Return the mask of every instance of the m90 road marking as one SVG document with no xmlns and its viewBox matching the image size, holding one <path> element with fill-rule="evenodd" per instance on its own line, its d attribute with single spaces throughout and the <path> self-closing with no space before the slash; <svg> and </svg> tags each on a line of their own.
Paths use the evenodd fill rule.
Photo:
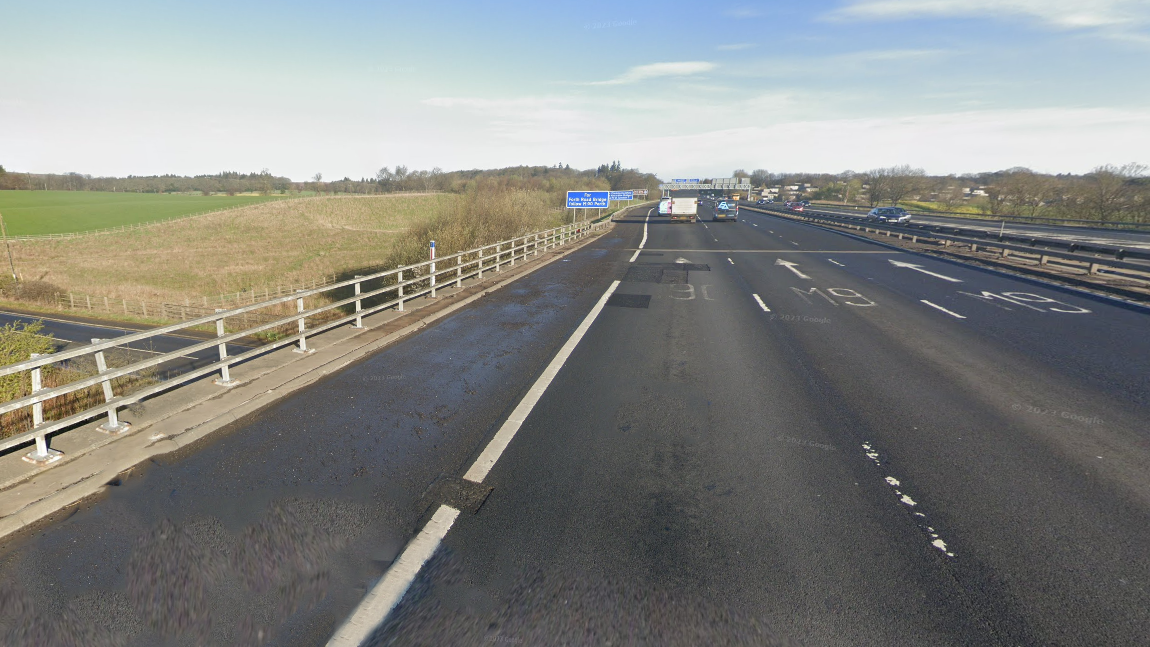
<svg viewBox="0 0 1150 647">
<path fill-rule="evenodd" d="M 826 294 L 818 288 L 811 288 L 806 290 L 802 290 L 795 287 L 790 288 L 800 297 L 809 304 L 814 304 L 809 297 L 816 294 L 821 297 L 834 306 L 839 306 L 838 302 L 831 298 L 831 296 L 839 297 L 845 305 L 860 307 L 867 307 L 876 306 L 877 303 L 862 295 L 858 292 L 852 289 L 844 288 L 828 288 Z"/>
<path fill-rule="evenodd" d="M 959 290 L 960 294 L 975 298 L 1009 310 L 1010 308 L 997 303 L 996 300 L 1006 301 L 1012 304 L 1041 312 L 1053 312 L 1071 314 L 1084 314 L 1091 313 L 1091 310 L 1032 293 L 1016 292 L 1009 292 L 995 293 L 987 291 L 983 291 L 979 294 Z M 1054 304 L 1061 307 L 1046 306 L 1041 307 L 1045 304 Z"/>
</svg>

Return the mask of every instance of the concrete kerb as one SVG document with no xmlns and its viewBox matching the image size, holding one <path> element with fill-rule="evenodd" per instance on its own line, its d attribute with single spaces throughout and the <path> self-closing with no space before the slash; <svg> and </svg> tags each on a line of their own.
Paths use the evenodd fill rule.
<svg viewBox="0 0 1150 647">
<path fill-rule="evenodd" d="M 9 536 L 102 491 L 121 474 L 151 458 L 186 447 L 399 340 L 526 275 L 584 247 L 610 229 L 606 229 L 566 248 L 552 250 L 521 264 L 457 288 L 442 288 L 439 300 L 419 299 L 403 312 L 389 310 L 364 319 L 365 329 L 344 327 L 314 338 L 318 352 L 307 355 L 291 354 L 290 348 L 278 350 L 244 364 L 245 370 L 238 385 L 224 389 L 205 380 L 176 389 L 147 401 L 156 414 L 137 416 L 124 412 L 132 421 L 133 431 L 114 439 L 94 431 L 96 423 L 57 437 L 52 443 L 65 451 L 64 459 L 49 467 L 31 468 L 20 459 L 20 452 L 14 452 L 0 460 L 22 465 L 24 471 L 0 468 L 0 538 Z M 389 323 L 401 319 L 415 319 L 397 329 Z M 464 296 L 454 302 L 441 297 Z"/>
</svg>

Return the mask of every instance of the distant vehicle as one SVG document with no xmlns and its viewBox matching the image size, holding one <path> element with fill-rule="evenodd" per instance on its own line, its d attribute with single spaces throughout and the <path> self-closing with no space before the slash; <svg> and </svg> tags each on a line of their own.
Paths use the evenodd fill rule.
<svg viewBox="0 0 1150 647">
<path fill-rule="evenodd" d="M 769 204 L 771 201 L 765 198 L 761 198 L 763 199 L 759 199 L 756 203 L 758 205 L 762 205 Z"/>
<path fill-rule="evenodd" d="M 802 199 L 801 204 L 807 207 L 811 206 L 811 202 L 808 200 L 803 200 Z"/>
<path fill-rule="evenodd" d="M 805 207 L 801 202 L 792 202 L 789 206 L 790 210 L 798 212 L 804 211 Z"/>
<path fill-rule="evenodd" d="M 696 222 L 697 216 L 697 197 L 674 198 L 670 200 L 670 208 L 669 213 L 671 222 L 684 221 L 692 223 Z"/>
<path fill-rule="evenodd" d="M 658 215 L 668 215 L 670 212 L 670 208 L 671 198 L 665 198 L 660 200 L 658 207 Z"/>
<path fill-rule="evenodd" d="M 738 204 L 733 202 L 724 201 L 720 201 L 712 208 L 712 221 L 737 221 L 738 217 Z"/>
<path fill-rule="evenodd" d="M 866 220 L 874 222 L 887 222 L 899 224 L 909 222 L 911 218 L 910 214 L 904 209 L 900 207 L 879 207 L 871 210 L 867 215 Z"/>
</svg>

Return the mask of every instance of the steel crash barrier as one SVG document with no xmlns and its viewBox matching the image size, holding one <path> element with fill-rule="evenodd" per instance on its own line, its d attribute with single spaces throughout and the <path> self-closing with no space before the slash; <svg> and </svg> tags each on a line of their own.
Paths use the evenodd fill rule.
<svg viewBox="0 0 1150 647">
<path fill-rule="evenodd" d="M 313 289 L 299 290 L 294 294 L 239 307 L 182 322 L 108 340 L 94 339 L 90 345 L 49 354 L 33 355 L 27 360 L 0 368 L 0 377 L 30 373 L 31 394 L 0 404 L 0 414 L 31 408 L 32 428 L 0 440 L 0 452 L 34 442 L 35 448 L 23 458 L 35 464 L 50 464 L 62 455 L 49 447 L 49 437 L 104 416 L 108 417 L 97 429 L 111 435 L 122 435 L 131 426 L 118 418 L 119 409 L 217 372 L 215 383 L 225 388 L 236 384 L 230 373 L 230 367 L 285 346 L 296 345 L 295 352 L 310 353 L 307 340 L 316 334 L 344 325 L 363 328 L 363 317 L 387 309 L 404 310 L 404 303 L 423 296 L 436 297 L 436 291 L 450 285 L 461 288 L 465 279 L 483 279 L 485 272 L 499 272 L 542 252 L 571 243 L 610 226 L 609 215 L 600 220 L 574 223 L 418 263 L 349 279 Z M 119 367 L 110 367 L 105 356 L 109 350 L 199 326 L 214 327 L 217 337 Z M 130 393 L 115 394 L 113 381 L 198 351 L 218 348 L 219 360 Z M 102 390 L 103 402 L 57 420 L 44 420 L 44 405 L 47 401 L 97 386 Z M 41 373 L 45 367 L 61 366 L 87 356 L 95 359 L 97 374 L 59 386 L 45 389 Z M 295 333 L 242 353 L 229 356 L 227 345 L 242 338 L 283 326 L 292 326 Z M 240 330 L 226 332 L 225 322 L 250 312 L 277 307 L 295 311 Z M 304 299 L 351 288 L 351 295 L 306 309 Z M 309 324 L 309 320 L 325 313 L 335 313 L 337 317 Z M 373 297 L 384 301 L 365 307 Z M 363 289 L 369 283 L 380 287 Z"/>
<path fill-rule="evenodd" d="M 1037 237 L 1009 235 L 996 235 L 984 231 L 946 226 L 912 223 L 901 225 L 864 223 L 860 218 L 816 211 L 791 212 L 778 209 L 747 208 L 752 210 L 810 222 L 821 222 L 868 233 L 872 232 L 917 242 L 921 239 L 939 241 L 945 246 L 960 244 L 969 246 L 972 251 L 977 251 L 980 246 L 999 250 L 1003 257 L 1016 253 L 1039 256 L 1039 264 L 1046 265 L 1052 259 L 1061 259 L 1086 265 L 1092 275 L 1104 269 L 1121 272 L 1134 272 L 1140 275 L 1150 272 L 1150 264 L 1134 262 L 1125 259 L 1150 259 L 1150 252 L 1103 245 L 1080 243 Z M 1113 256 L 1113 260 L 1100 258 L 1093 254 L 1105 254 Z M 1066 250 L 1048 249 L 1052 247 L 1061 248 Z"/>
</svg>

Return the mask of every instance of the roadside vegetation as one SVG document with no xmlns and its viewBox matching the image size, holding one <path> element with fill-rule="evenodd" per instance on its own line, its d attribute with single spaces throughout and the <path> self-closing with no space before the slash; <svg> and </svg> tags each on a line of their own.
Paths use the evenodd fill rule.
<svg viewBox="0 0 1150 647">
<path fill-rule="evenodd" d="M 42 334 L 43 326 L 41 322 L 7 324 L 0 327 L 0 366 L 6 365 L 29 359 L 33 353 L 47 354 L 55 350 L 57 343 L 50 335 Z M 44 420 L 58 420 L 102 403 L 104 396 L 99 385 L 46 401 L 43 408 Z M 86 357 L 61 365 L 49 365 L 42 368 L 42 388 L 55 388 L 98 373 L 93 357 Z M 17 374 L 0 377 L 0 403 L 31 395 L 31 372 Z M 31 430 L 33 421 L 31 409 L 26 408 L 0 415 L 0 439 Z M 153 371 L 149 370 L 142 373 L 125 376 L 112 381 L 116 394 L 123 394 L 156 382 Z M 126 355 L 113 351 L 106 354 L 109 367 L 124 366 L 128 360 Z"/>
<path fill-rule="evenodd" d="M 440 256 L 556 226 L 571 216 L 564 206 L 567 190 L 602 190 L 621 187 L 646 188 L 658 180 L 613 163 L 594 171 L 533 167 L 455 173 L 449 192 L 409 193 L 406 179 L 394 188 L 405 192 L 379 195 L 332 195 L 273 201 L 122 232 L 65 239 L 43 239 L 10 242 L 19 282 L 0 278 L 0 300 L 42 309 L 54 309 L 59 302 L 88 304 L 94 316 L 152 322 L 186 319 L 190 307 L 233 307 L 262 300 L 266 294 L 279 293 L 427 260 L 429 240 L 436 240 Z M 154 307 L 164 304 L 185 308 L 177 311 Z"/>
<path fill-rule="evenodd" d="M 898 205 L 913 209 L 981 216 L 1013 215 L 1017 216 L 1124 223 L 1150 223 L 1150 179 L 1147 167 L 1139 164 L 1102 165 L 1085 174 L 1043 174 L 1024 168 L 965 175 L 930 176 L 922 169 L 906 165 L 874 169 L 858 173 L 850 171 L 838 174 L 771 173 L 761 169 L 748 174 L 744 171 L 735 171 L 739 176 L 750 176 L 756 187 L 777 188 L 780 199 L 794 198 L 863 206 Z"/>
</svg>

